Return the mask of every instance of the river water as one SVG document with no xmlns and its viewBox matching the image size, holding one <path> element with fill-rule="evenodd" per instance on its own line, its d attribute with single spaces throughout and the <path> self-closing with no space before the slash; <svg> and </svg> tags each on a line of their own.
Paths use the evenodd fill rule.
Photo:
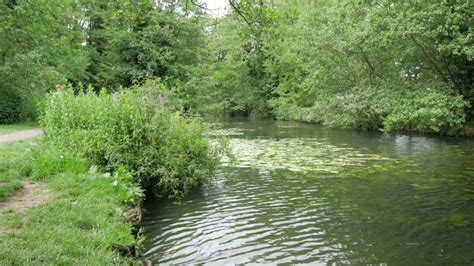
<svg viewBox="0 0 474 266">
<path fill-rule="evenodd" d="M 291 122 L 235 119 L 214 125 L 213 135 L 226 135 L 235 157 L 232 165 L 223 157 L 223 164 L 209 183 L 180 203 L 147 201 L 145 207 L 148 211 L 143 222 L 147 236 L 145 257 L 159 264 L 277 264 L 284 263 L 321 264 L 474 265 L 474 140 L 333 129 L 320 126 Z"/>
</svg>

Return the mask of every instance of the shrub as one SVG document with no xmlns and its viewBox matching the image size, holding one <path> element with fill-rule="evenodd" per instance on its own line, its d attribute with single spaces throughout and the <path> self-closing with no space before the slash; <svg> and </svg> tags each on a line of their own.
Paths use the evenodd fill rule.
<svg viewBox="0 0 474 266">
<path fill-rule="evenodd" d="M 118 170 L 114 173 L 113 178 L 114 180 L 113 185 L 115 189 L 118 194 L 118 198 L 121 202 L 123 204 L 131 207 L 140 206 L 141 200 L 144 198 L 143 191 L 138 185 L 133 182 L 133 175 L 126 170 L 124 166 L 120 166 Z M 94 168 L 91 168 L 90 172 L 94 172 Z"/>
<path fill-rule="evenodd" d="M 375 98 L 376 92 L 368 88 L 356 88 L 344 94 L 339 94 L 328 97 L 324 97 L 313 106 L 314 113 L 322 113 L 324 119 L 323 124 L 334 127 L 347 128 L 374 129 L 379 129 L 382 123 L 380 115 L 380 110 L 378 110 L 378 103 Z"/>
<path fill-rule="evenodd" d="M 384 120 L 384 130 L 389 131 L 396 130 L 425 132 L 430 133 L 438 133 L 450 135 L 460 134 L 463 129 L 465 120 L 464 108 L 468 105 L 462 96 L 451 95 L 439 92 L 430 92 L 416 91 L 410 93 L 404 97 L 401 97 L 395 102 L 390 105 L 390 109 L 387 116 Z"/>
<path fill-rule="evenodd" d="M 115 172 L 123 165 L 133 176 L 135 181 L 140 183 L 144 189 L 159 196 L 181 197 L 194 187 L 202 183 L 211 173 L 217 163 L 216 154 L 203 136 L 206 129 L 205 124 L 196 117 L 186 117 L 177 112 L 173 112 L 157 103 L 156 93 L 150 93 L 149 88 L 145 91 L 141 89 L 129 90 L 112 94 L 102 91 L 98 94 L 94 92 L 84 92 L 74 95 L 71 89 L 49 95 L 40 121 L 44 131 L 44 138 L 46 142 L 61 149 L 71 151 L 110 172 Z"/>
<path fill-rule="evenodd" d="M 12 91 L 3 89 L 0 89 L 0 124 L 8 124 L 17 122 L 20 120 L 21 112 L 22 100 L 16 91 Z"/>
<path fill-rule="evenodd" d="M 276 101 L 270 101 L 270 105 L 274 108 L 273 112 L 278 118 L 302 121 L 327 125 L 332 127 L 349 128 L 377 129 L 381 127 L 381 119 L 377 109 L 378 105 L 375 99 L 376 93 L 369 89 L 354 89 L 343 94 L 319 94 L 311 107 L 300 107 L 285 101 L 285 98 L 280 98 Z"/>
<path fill-rule="evenodd" d="M 343 94 L 320 94 L 311 107 L 299 107 L 286 98 L 281 98 L 270 102 L 276 116 L 281 119 L 297 120 L 322 124 L 334 127 L 346 128 L 379 129 L 389 132 L 398 130 L 403 131 L 412 131 L 426 133 L 437 133 L 449 135 L 459 134 L 463 130 L 465 119 L 464 109 L 469 105 L 462 97 L 443 92 L 442 87 L 435 90 L 419 88 L 401 88 L 397 90 L 392 88 L 356 88 Z"/>
</svg>

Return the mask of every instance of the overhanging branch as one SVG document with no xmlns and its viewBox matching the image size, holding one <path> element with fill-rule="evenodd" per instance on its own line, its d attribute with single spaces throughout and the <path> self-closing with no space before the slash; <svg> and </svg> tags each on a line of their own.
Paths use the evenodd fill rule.
<svg viewBox="0 0 474 266">
<path fill-rule="evenodd" d="M 232 8 L 245 22 L 251 29 L 253 29 L 253 25 L 243 13 L 241 10 L 240 6 L 235 2 L 232 0 L 228 0 L 229 3 Z"/>
<path fill-rule="evenodd" d="M 207 10 L 207 6 L 204 4 L 197 2 L 199 1 L 194 0 L 190 0 L 191 4 L 193 4 L 195 6 L 199 7 L 199 8 Z"/>
</svg>

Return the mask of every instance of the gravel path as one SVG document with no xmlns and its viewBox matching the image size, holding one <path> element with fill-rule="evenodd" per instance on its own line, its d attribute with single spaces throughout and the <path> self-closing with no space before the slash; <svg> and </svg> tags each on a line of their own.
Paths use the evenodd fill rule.
<svg viewBox="0 0 474 266">
<path fill-rule="evenodd" d="M 42 134 L 42 129 L 38 128 L 34 129 L 26 130 L 24 130 L 6 134 L 0 135 L 0 143 L 13 141 L 25 139 L 34 137 L 39 135 Z"/>
</svg>

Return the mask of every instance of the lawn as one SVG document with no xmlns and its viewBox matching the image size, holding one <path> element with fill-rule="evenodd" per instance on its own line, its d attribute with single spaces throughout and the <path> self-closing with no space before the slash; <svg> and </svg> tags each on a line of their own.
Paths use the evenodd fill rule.
<svg viewBox="0 0 474 266">
<path fill-rule="evenodd" d="M 117 246 L 126 247 L 133 245 L 136 241 L 132 235 L 132 226 L 123 215 L 128 210 L 120 199 L 113 183 L 113 177 L 99 172 L 82 160 L 60 155 L 50 151 L 43 152 L 39 143 L 39 139 L 32 139 L 27 141 L 15 142 L 0 144 L 0 203 L 15 199 L 18 195 L 11 196 L 26 181 L 39 183 L 51 194 L 48 200 L 38 206 L 24 210 L 20 210 L 13 208 L 5 208 L 0 211 L 0 265 L 28 265 L 32 264 L 63 265 L 109 265 L 124 264 L 131 259 L 120 256 L 116 250 Z"/>
<path fill-rule="evenodd" d="M 0 201 L 12 194 L 21 187 L 21 181 L 22 177 L 28 175 L 29 169 L 25 169 L 26 164 L 22 163 L 30 150 L 31 146 L 35 144 L 35 140 L 29 140 L 25 141 L 12 142 L 0 144 Z"/>
<path fill-rule="evenodd" d="M 0 125 L 0 135 L 3 134 L 11 133 L 17 131 L 26 130 L 40 127 L 38 122 L 25 122 L 23 123 L 14 124 L 6 125 Z"/>
</svg>

